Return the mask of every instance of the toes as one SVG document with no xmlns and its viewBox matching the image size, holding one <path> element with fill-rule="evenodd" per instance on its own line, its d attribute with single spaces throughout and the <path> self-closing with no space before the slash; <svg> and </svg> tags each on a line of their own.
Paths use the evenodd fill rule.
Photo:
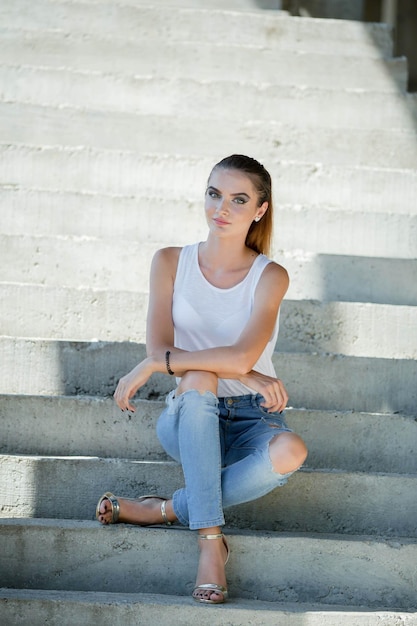
<svg viewBox="0 0 417 626">
<path fill-rule="evenodd" d="M 224 600 L 224 596 L 223 593 L 214 589 L 210 589 L 204 590 L 198 589 L 191 595 L 198 600 L 205 600 L 212 601 L 216 602 Z"/>
<path fill-rule="evenodd" d="M 99 509 L 98 521 L 103 524 L 107 524 L 110 522 L 111 518 L 112 511 L 111 510 L 111 506 L 110 502 L 106 499 L 104 499 L 101 503 Z"/>
<path fill-rule="evenodd" d="M 108 503 L 108 500 L 103 500 L 103 501 L 100 506 L 100 508 L 99 510 L 101 515 L 106 515 L 104 514 L 108 513 L 108 508 L 106 503 Z"/>
</svg>

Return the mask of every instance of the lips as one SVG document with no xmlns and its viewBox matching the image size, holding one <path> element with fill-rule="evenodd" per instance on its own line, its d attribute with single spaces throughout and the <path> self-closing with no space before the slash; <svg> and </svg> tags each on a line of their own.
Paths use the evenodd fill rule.
<svg viewBox="0 0 417 626">
<path fill-rule="evenodd" d="M 213 220 L 216 224 L 220 226 L 227 225 L 230 223 L 220 219 L 213 219 Z"/>
</svg>

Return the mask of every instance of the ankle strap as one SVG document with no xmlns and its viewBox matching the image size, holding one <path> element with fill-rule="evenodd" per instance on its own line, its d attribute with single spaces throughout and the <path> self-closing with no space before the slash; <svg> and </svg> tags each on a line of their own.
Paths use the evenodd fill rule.
<svg viewBox="0 0 417 626">
<path fill-rule="evenodd" d="M 199 534 L 198 537 L 200 539 L 205 539 L 209 540 L 216 539 L 222 539 L 224 535 L 222 534 L 224 533 L 220 533 L 218 534 Z"/>
<path fill-rule="evenodd" d="M 166 500 L 162 500 L 160 509 L 163 520 L 164 523 L 169 526 L 172 525 L 172 522 L 168 520 L 168 518 L 166 512 Z"/>
</svg>

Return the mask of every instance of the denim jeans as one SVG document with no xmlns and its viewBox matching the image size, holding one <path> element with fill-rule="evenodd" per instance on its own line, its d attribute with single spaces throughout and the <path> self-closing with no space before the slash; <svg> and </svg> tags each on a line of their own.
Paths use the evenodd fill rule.
<svg viewBox="0 0 417 626">
<path fill-rule="evenodd" d="M 157 423 L 157 435 L 166 452 L 182 466 L 186 486 L 173 493 L 173 509 L 180 523 L 194 529 L 224 525 L 223 509 L 235 505 L 256 499 L 285 484 L 292 473 L 282 474 L 275 472 L 269 454 L 269 443 L 274 436 L 283 432 L 292 432 L 286 424 L 282 414 L 269 412 L 259 405 L 265 400 L 260 394 L 221 398 L 208 391 L 202 394 L 195 390 L 189 390 L 178 396 L 172 391 L 166 399 L 166 406 Z"/>
</svg>

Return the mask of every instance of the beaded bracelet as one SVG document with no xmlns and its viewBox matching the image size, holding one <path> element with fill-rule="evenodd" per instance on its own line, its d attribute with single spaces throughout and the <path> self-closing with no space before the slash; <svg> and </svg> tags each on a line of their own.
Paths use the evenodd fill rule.
<svg viewBox="0 0 417 626">
<path fill-rule="evenodd" d="M 174 374 L 170 367 L 169 357 L 170 355 L 170 350 L 166 351 L 165 356 L 166 368 L 169 375 L 173 376 Z"/>
</svg>

